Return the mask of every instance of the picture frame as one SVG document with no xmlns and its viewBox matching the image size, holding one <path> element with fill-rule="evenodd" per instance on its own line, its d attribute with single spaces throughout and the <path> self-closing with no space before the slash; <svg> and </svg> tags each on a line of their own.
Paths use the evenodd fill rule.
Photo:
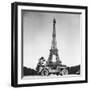
<svg viewBox="0 0 90 90">
<path fill-rule="evenodd" d="M 21 2 L 15 2 L 11 4 L 11 86 L 16 87 L 33 86 L 52 85 L 65 84 L 86 83 L 88 82 L 88 27 L 88 8 L 89 7 L 85 6 L 65 5 L 53 4 L 35 3 Z M 56 58 L 53 60 L 57 60 L 53 62 L 52 59 L 55 55 Z M 45 61 L 46 60 L 45 64 L 41 62 Z M 64 66 L 62 62 L 66 64 Z M 35 67 L 37 69 L 31 69 Z M 42 65 L 42 66 L 39 65 L 43 64 Z M 66 74 L 65 75 L 65 76 L 62 75 Z"/>
</svg>

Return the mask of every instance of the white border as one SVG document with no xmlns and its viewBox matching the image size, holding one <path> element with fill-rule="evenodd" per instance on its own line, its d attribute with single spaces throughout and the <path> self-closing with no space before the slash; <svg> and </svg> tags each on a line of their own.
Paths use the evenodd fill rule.
<svg viewBox="0 0 90 90">
<path fill-rule="evenodd" d="M 76 81 L 85 80 L 85 10 L 81 9 L 76 9 L 62 8 L 57 8 L 47 7 L 43 7 L 29 6 L 18 6 L 18 84 L 25 84 L 40 83 L 54 82 L 58 82 L 71 81 Z M 22 79 L 21 78 L 21 12 L 22 8 L 24 10 L 36 10 L 51 11 L 57 11 L 61 12 L 59 11 L 70 12 L 77 12 L 82 13 L 81 16 L 81 23 L 80 21 L 81 25 L 80 29 L 81 28 L 80 30 L 81 32 L 80 31 L 81 41 L 81 43 L 82 47 L 81 45 L 82 49 L 81 47 L 82 53 L 81 52 L 82 59 L 82 67 L 81 65 L 82 69 L 81 71 L 83 71 L 81 75 L 81 76 L 74 77 L 70 77 L 69 79 L 69 77 L 57 78 L 51 78 L 45 79 L 47 78 L 43 79 L 42 78 L 36 79 L 38 78 L 32 79 L 28 79 L 30 80 L 26 79 L 27 80 Z"/>
</svg>

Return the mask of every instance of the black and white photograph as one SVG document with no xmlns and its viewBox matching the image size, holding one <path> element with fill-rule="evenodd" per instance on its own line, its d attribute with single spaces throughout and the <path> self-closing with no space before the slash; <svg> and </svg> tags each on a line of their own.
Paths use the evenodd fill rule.
<svg viewBox="0 0 90 90">
<path fill-rule="evenodd" d="M 12 66 L 14 66 L 13 70 L 16 70 L 16 75 L 15 72 L 12 76 L 16 81 L 17 82 L 12 81 L 14 86 L 22 85 L 20 86 L 29 85 L 39 85 L 58 84 L 70 83 L 77 82 L 75 83 L 82 82 L 87 82 L 87 66 L 86 68 L 87 60 L 87 39 L 86 35 L 87 35 L 86 21 L 86 17 L 87 13 L 86 14 L 87 7 L 81 6 L 83 7 L 75 6 L 70 6 L 56 5 L 38 4 L 37 4 L 16 3 L 12 4 L 13 13 L 15 14 L 16 12 L 15 18 L 13 15 L 13 23 L 15 23 L 15 29 L 12 31 L 17 30 L 16 31 L 15 35 L 13 34 L 13 35 L 17 41 L 15 41 L 17 49 L 15 52 L 16 57 L 17 55 L 17 60 L 15 64 Z M 14 62 L 14 58 L 13 61 L 11 62 Z M 14 69 L 16 68 L 17 70 Z"/>
<path fill-rule="evenodd" d="M 44 12 L 26 11 L 22 11 L 23 22 L 22 26 L 23 32 L 23 76 L 37 76 L 37 75 L 50 77 L 51 76 L 53 75 L 59 77 L 57 76 L 70 75 L 80 75 L 81 58 L 81 54 L 80 32 L 80 14 L 76 14 L 64 13 L 54 13 Z"/>
</svg>

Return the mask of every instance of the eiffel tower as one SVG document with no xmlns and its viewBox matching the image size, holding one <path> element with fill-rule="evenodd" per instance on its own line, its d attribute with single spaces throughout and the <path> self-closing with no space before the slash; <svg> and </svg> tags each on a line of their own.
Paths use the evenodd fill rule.
<svg viewBox="0 0 90 90">
<path fill-rule="evenodd" d="M 53 22 L 53 29 L 52 38 L 52 42 L 49 56 L 47 62 L 48 60 L 48 64 L 52 63 L 56 63 L 52 61 L 54 54 L 56 58 L 57 59 L 55 59 L 57 64 L 61 64 L 61 61 L 58 54 L 57 44 L 56 39 L 56 28 L 55 27 L 56 21 L 54 17 Z"/>
</svg>

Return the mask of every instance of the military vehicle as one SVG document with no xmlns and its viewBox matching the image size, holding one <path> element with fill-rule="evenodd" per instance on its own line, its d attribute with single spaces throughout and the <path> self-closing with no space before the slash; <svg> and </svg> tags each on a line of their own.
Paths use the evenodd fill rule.
<svg viewBox="0 0 90 90">
<path fill-rule="evenodd" d="M 36 69 L 39 75 L 45 76 L 49 76 L 50 74 L 63 75 L 68 75 L 68 67 L 65 65 L 60 64 L 62 63 L 56 62 L 50 62 L 48 65 L 48 62 L 44 59 L 40 59 L 39 63 L 37 65 Z"/>
</svg>

